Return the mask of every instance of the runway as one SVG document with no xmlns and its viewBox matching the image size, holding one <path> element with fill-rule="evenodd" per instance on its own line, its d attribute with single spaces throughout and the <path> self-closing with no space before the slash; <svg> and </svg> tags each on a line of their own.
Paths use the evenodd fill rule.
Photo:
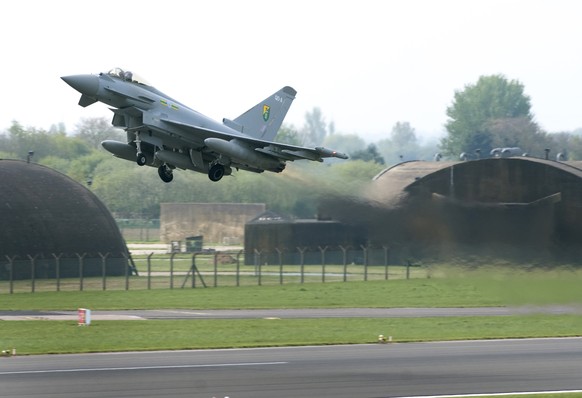
<svg viewBox="0 0 582 398">
<path fill-rule="evenodd" d="M 345 397 L 409 397 L 414 396 L 547 391 L 582 390 L 582 338 L 536 339 L 332 346 L 223 350 L 37 356 L 0 358 L 0 397 L 183 397 L 228 398 Z"/>
</svg>

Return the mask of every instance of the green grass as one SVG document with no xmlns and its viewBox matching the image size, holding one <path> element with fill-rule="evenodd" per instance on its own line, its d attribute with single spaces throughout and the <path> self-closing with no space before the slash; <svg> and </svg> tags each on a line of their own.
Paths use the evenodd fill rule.
<svg viewBox="0 0 582 398">
<path fill-rule="evenodd" d="M 232 264 L 215 264 L 202 258 L 196 261 L 199 273 L 195 279 L 196 286 L 222 287 L 229 286 L 258 286 L 306 283 L 313 283 L 345 281 L 351 282 L 356 281 L 411 279 L 427 279 L 430 269 L 426 267 L 384 266 L 374 266 L 364 267 L 360 265 L 350 264 L 345 266 L 331 265 L 322 266 L 308 265 L 302 267 L 298 265 L 265 265 L 258 267 Z M 167 289 L 171 287 L 192 287 L 193 281 L 189 272 L 191 265 L 191 259 L 174 258 L 174 268 L 169 267 L 170 262 L 167 258 L 152 258 L 149 266 L 142 261 L 136 260 L 139 276 L 109 276 L 104 279 L 100 276 L 77 278 L 46 279 L 38 278 L 33 283 L 29 280 L 0 280 L 0 293 L 22 293 L 56 291 L 81 291 Z M 101 269 L 96 274 L 101 275 Z"/>
<path fill-rule="evenodd" d="M 575 392 L 573 393 L 568 393 L 546 393 L 530 394 L 508 395 L 505 394 L 501 395 L 479 395 L 480 398 L 498 398 L 501 396 L 504 398 L 582 398 L 582 393 Z M 459 395 L 455 397 L 461 398 L 464 396 Z M 470 395 L 466 397 L 472 397 Z"/>
<path fill-rule="evenodd" d="M 0 348 L 5 349 L 17 348 L 17 354 L 65 353 L 140 350 L 163 350 L 309 345 L 377 343 L 378 335 L 392 336 L 394 342 L 400 342 L 534 337 L 579 336 L 582 332 L 582 316 L 564 315 L 530 315 L 524 316 L 490 317 L 414 318 L 378 319 L 374 318 L 320 319 L 201 320 L 113 321 L 94 321 L 89 327 L 80 327 L 71 321 L 10 321 L 0 322 Z"/>
<path fill-rule="evenodd" d="M 508 395 L 500 395 L 504 398 L 582 398 L 582 393 L 540 393 L 538 394 L 530 394 Z M 495 395 L 488 396 L 480 395 L 479 398 L 497 398 L 501 396 L 499 395 L 495 396 Z M 461 398 L 464 396 L 456 396 Z"/>
<path fill-rule="evenodd" d="M 578 271 L 562 270 L 548 272 L 540 271 L 527 271 L 513 272 L 486 269 L 478 271 L 464 272 L 458 270 L 434 272 L 437 277 L 420 279 L 358 282 L 336 282 L 234 287 L 230 286 L 186 288 L 141 290 L 107 290 L 73 291 L 6 294 L 0 296 L 0 310 L 73 310 L 80 307 L 96 310 L 115 309 L 158 309 L 162 308 L 195 309 L 274 308 L 324 308 L 357 307 L 380 308 L 395 307 L 469 307 L 582 303 L 582 273 Z"/>
<path fill-rule="evenodd" d="M 395 342 L 473 339 L 582 336 L 582 315 L 524 315 L 522 316 L 383 319 L 326 319 L 228 320 L 120 321 L 96 321 L 89 327 L 79 327 L 72 321 L 0 321 L 0 349 L 16 348 L 20 354 L 143 350 L 216 348 L 291 345 L 365 343 L 375 342 L 379 334 L 392 336 Z M 315 308 L 462 307 L 529 305 L 582 304 L 581 272 L 568 270 L 546 272 L 523 270 L 519 272 L 486 269 L 467 272 L 444 270 L 429 279 L 320 283 L 262 286 L 113 291 L 55 292 L 3 294 L 0 301 L 0 310 L 74 310 L 80 307 L 96 310 L 117 309 L 158 309 Z"/>
<path fill-rule="evenodd" d="M 506 304 L 500 298 L 488 294 L 487 289 L 470 282 L 456 282 L 440 279 L 415 279 L 411 280 L 382 281 L 315 284 L 292 284 L 280 286 L 199 288 L 122 291 L 105 291 L 21 293 L 1 296 L 0 310 L 72 310 L 82 307 L 95 310 L 116 309 L 155 309 L 164 308 L 197 309 L 270 308 L 328 308 L 351 307 L 459 307 L 500 306 Z"/>
<path fill-rule="evenodd" d="M 553 393 L 542 393 L 536 394 L 529 394 L 509 395 L 505 394 L 495 395 L 479 395 L 480 398 L 499 398 L 500 396 L 504 398 L 582 398 L 582 392 L 575 392 Z M 464 395 L 455 395 L 455 397 L 462 398 Z M 472 397 L 475 395 L 467 395 L 467 397 Z"/>
</svg>

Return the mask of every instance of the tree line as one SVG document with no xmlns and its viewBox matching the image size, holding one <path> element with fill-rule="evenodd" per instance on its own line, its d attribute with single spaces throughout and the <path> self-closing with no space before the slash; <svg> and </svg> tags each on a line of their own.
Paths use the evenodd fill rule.
<svg viewBox="0 0 582 398">
<path fill-rule="evenodd" d="M 562 154 L 563 159 L 576 160 L 582 159 L 582 128 L 572 132 L 559 132 L 549 133 L 543 130 L 535 120 L 535 116 L 531 110 L 531 98 L 525 94 L 525 86 L 517 80 L 510 80 L 500 74 L 488 76 L 481 76 L 476 83 L 466 85 L 464 89 L 455 92 L 453 101 L 446 111 L 448 118 L 445 126 L 447 134 L 441 141 L 440 147 L 444 156 L 454 157 L 464 153 L 470 157 L 489 155 L 495 148 L 519 148 L 524 155 L 544 158 L 546 150 L 550 151 L 555 157 L 558 153 Z"/>
<path fill-rule="evenodd" d="M 323 164 L 312 162 L 301 162 L 289 163 L 285 171 L 279 174 L 267 172 L 260 174 L 242 171 L 222 180 L 218 183 L 211 182 L 205 174 L 178 170 L 173 183 L 166 184 L 160 181 L 156 169 L 149 167 L 139 167 L 134 163 L 115 158 L 98 145 L 104 139 L 125 140 L 125 132 L 112 128 L 106 119 L 83 119 L 72 133 L 66 132 L 63 126 L 55 126 L 47 131 L 34 128 L 26 128 L 16 122 L 0 135 L 0 159 L 27 159 L 57 170 L 91 189 L 107 206 L 116 218 L 158 219 L 160 210 L 160 203 L 166 202 L 229 203 L 266 203 L 269 210 L 300 218 L 313 218 L 317 212 L 318 198 L 322 195 L 336 194 L 339 189 L 355 193 L 376 174 L 382 170 L 382 165 L 364 160 Z"/>
<path fill-rule="evenodd" d="M 295 129 L 291 126 L 286 126 L 281 132 L 280 138 L 292 144 L 321 144 L 351 154 L 352 159 L 360 159 L 389 165 L 408 160 L 432 160 L 437 156 L 442 159 L 455 160 L 492 156 L 492 151 L 498 148 L 519 148 L 522 154 L 535 157 L 544 157 L 548 149 L 554 160 L 559 153 L 564 160 L 582 160 L 582 128 L 569 132 L 545 132 L 536 121 L 531 109 L 531 99 L 525 92 L 525 86 L 517 80 L 511 80 L 502 75 L 480 76 L 476 83 L 466 85 L 462 90 L 455 91 L 453 100 L 446 110 L 445 136 L 438 141 L 423 143 L 419 140 L 415 129 L 408 121 L 396 122 L 386 137 L 374 143 L 367 144 L 357 133 L 348 134 L 336 133 L 333 122 L 327 124 L 320 109 L 316 108 L 306 114 L 306 124 L 300 129 Z"/>
<path fill-rule="evenodd" d="M 266 203 L 270 210 L 299 218 L 311 218 L 315 216 L 320 195 L 355 194 L 385 167 L 407 160 L 433 160 L 438 152 L 443 159 L 458 160 L 462 153 L 469 159 L 476 156 L 487 156 L 494 148 L 517 147 L 531 156 L 543 157 L 546 149 L 550 149 L 554 155 L 560 153 L 569 160 L 582 159 L 582 131 L 551 133 L 543 131 L 536 122 L 531 110 L 530 99 L 519 81 L 509 80 L 501 75 L 481 76 L 477 82 L 455 92 L 452 103 L 447 109 L 446 135 L 438 142 L 422 143 L 409 122 L 397 122 L 386 137 L 374 143 L 368 143 L 356 133 L 337 133 L 334 123 L 326 121 L 322 111 L 318 107 L 306 113 L 304 125 L 299 128 L 284 123 L 275 140 L 297 145 L 315 146 L 322 145 L 350 154 L 350 161 L 333 159 L 323 165 L 312 162 L 290 162 L 284 172 L 280 174 L 266 172 L 260 175 L 248 172 L 238 172 L 218 183 L 211 183 L 206 175 L 187 171 L 178 172 L 173 183 L 165 184 L 159 180 L 156 170 L 149 167 L 137 167 L 134 163 L 114 158 L 99 146 L 104 139 L 126 140 L 125 132 L 112 127 L 106 118 L 82 119 L 72 132 L 66 131 L 64 125 L 56 125 L 47 130 L 25 127 L 16 122 L 0 134 L 0 158 L 25 159 L 32 156 L 32 161 L 51 167 L 88 186 L 109 208 L 117 218 L 157 219 L 161 202 L 213 202 Z"/>
</svg>

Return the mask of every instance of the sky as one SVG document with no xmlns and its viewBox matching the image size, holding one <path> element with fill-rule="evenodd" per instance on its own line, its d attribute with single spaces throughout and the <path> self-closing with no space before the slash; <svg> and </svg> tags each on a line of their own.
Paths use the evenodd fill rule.
<svg viewBox="0 0 582 398">
<path fill-rule="evenodd" d="M 575 0 L 333 0 L 296 0 L 292 1 L 222 0 L 202 1 L 98 0 L 23 0 L 0 2 L 0 71 L 4 79 L 0 92 L 0 131 L 6 130 L 14 120 L 27 127 L 47 129 L 62 122 L 70 133 L 83 118 L 111 117 L 113 113 L 100 103 L 84 108 L 77 105 L 80 95 L 61 80 L 60 76 L 103 72 L 117 66 L 137 73 L 162 92 L 214 119 L 234 118 L 287 84 L 299 91 L 285 121 L 299 129 L 304 124 L 306 112 L 320 108 L 326 122 L 334 122 L 336 133 L 357 134 L 369 143 L 388 137 L 396 122 L 409 122 L 420 138 L 433 138 L 445 135 L 446 110 L 452 103 L 455 93 L 476 82 L 480 76 L 499 74 L 523 84 L 537 122 L 547 132 L 570 131 L 582 127 L 582 2 Z"/>
</svg>

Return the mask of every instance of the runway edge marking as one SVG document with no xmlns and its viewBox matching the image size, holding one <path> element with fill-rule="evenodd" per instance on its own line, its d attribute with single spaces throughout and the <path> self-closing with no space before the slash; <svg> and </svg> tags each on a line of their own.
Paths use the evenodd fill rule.
<svg viewBox="0 0 582 398">
<path fill-rule="evenodd" d="M 227 363 L 198 365 L 183 365 L 153 366 L 131 367 L 89 368 L 67 369 L 54 369 L 42 370 L 20 371 L 16 371 L 0 372 L 0 376 L 8 375 L 29 374 L 69 373 L 84 372 L 114 371 L 127 370 L 162 370 L 169 369 L 192 368 L 228 367 L 243 366 L 254 366 L 277 365 L 287 364 L 289 362 L 247 362 L 245 363 Z"/>
</svg>

